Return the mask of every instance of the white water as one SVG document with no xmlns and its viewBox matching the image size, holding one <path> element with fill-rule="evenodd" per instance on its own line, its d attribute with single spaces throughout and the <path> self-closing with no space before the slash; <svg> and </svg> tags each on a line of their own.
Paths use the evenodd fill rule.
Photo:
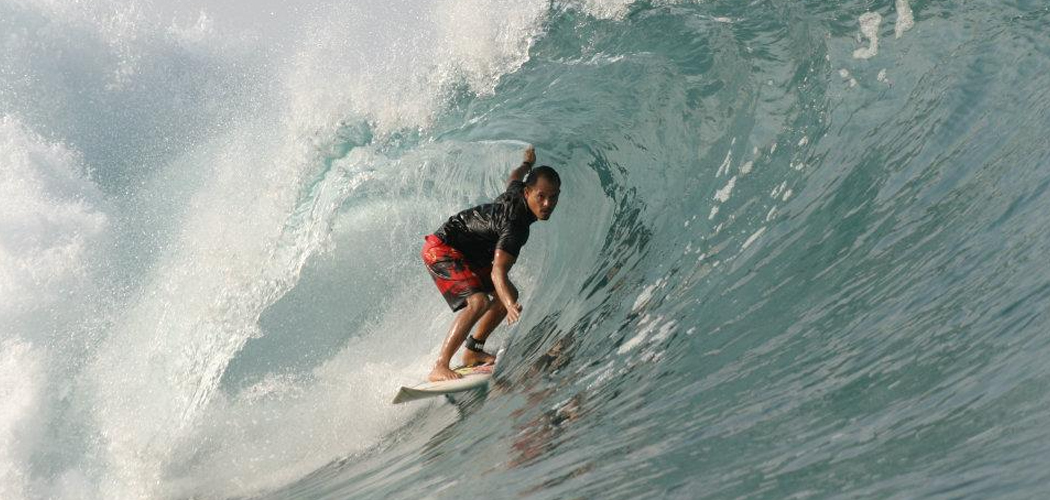
<svg viewBox="0 0 1050 500">
<path fill-rule="evenodd" d="M 0 30 L 5 32 L 0 67 L 0 313 L 0 393 L 5 403 L 0 416 L 0 498 L 161 498 L 244 494 L 285 483 L 335 458 L 366 449 L 411 417 L 410 411 L 381 405 L 397 384 L 421 375 L 450 317 L 438 300 L 427 304 L 408 322 L 388 304 L 323 363 L 304 373 L 273 373 L 235 393 L 220 386 L 231 359 L 260 331 L 260 315 L 295 286 L 311 258 L 323 270 L 325 254 L 336 260 L 354 255 L 361 233 L 381 234 L 393 227 L 405 246 L 437 213 L 457 208 L 463 196 L 391 206 L 381 201 L 345 212 L 344 200 L 375 183 L 423 189 L 404 180 L 419 169 L 449 168 L 443 162 L 457 151 L 424 148 L 408 159 L 386 158 L 378 146 L 429 126 L 456 93 L 490 94 L 501 76 L 523 65 L 549 8 L 548 2 L 448 2 L 424 6 L 408 1 L 282 3 L 102 1 L 0 1 Z M 496 164 L 514 161 L 519 145 L 495 144 L 459 161 Z M 389 304 L 411 303 L 427 283 L 416 282 L 387 291 Z M 604 18 L 622 15 L 629 2 L 590 2 L 579 7 Z M 396 341 L 413 346 L 377 362 L 371 353 Z M 333 146 L 348 142 L 361 145 L 344 158 Z M 473 185 L 465 195 L 479 199 L 489 192 Z M 375 241 L 358 251 L 375 252 Z"/>
<path fill-rule="evenodd" d="M 383 158 L 355 152 L 320 181 L 325 191 L 303 204 L 304 189 L 313 182 L 347 120 L 360 120 L 374 137 L 427 126 L 454 92 L 490 93 L 499 77 L 523 64 L 547 4 L 451 3 L 421 9 L 413 2 L 279 4 L 107 2 L 56 2 L 0 3 L 5 48 L 0 75 L 0 286 L 3 344 L 0 353 L 0 443 L 0 495 L 4 498 L 162 498 L 183 495 L 238 494 L 280 484 L 335 458 L 366 448 L 404 421 L 407 414 L 381 406 L 400 377 L 417 377 L 433 346 L 426 342 L 375 365 L 368 362 L 381 343 L 419 335 L 420 324 L 403 324 L 393 307 L 364 331 L 347 333 L 359 338 L 308 375 L 274 375 L 237 395 L 218 389 L 227 364 L 249 339 L 259 335 L 258 316 L 296 283 L 308 258 L 331 249 L 332 224 L 343 199 L 373 177 Z M 390 302 L 409 301 L 420 292 L 413 286 L 393 292 Z M 412 171 L 418 164 L 385 162 L 385 168 Z M 441 309 L 434 306 L 424 318 L 443 318 Z M 445 326 L 434 325 L 427 335 L 436 337 Z"/>
</svg>

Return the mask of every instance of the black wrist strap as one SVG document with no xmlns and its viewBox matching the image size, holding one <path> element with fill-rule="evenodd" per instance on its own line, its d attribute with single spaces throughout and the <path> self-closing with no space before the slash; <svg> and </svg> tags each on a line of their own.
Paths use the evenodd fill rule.
<svg viewBox="0 0 1050 500">
<path fill-rule="evenodd" d="M 484 352 L 483 350 L 484 342 L 480 342 L 471 336 L 468 335 L 465 342 L 465 347 L 469 350 L 475 352 Z"/>
</svg>

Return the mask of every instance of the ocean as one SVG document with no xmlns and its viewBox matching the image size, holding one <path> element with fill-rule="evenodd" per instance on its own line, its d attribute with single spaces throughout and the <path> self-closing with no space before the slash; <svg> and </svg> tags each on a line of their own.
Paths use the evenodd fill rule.
<svg viewBox="0 0 1050 500">
<path fill-rule="evenodd" d="M 1037 0 L 410 1 L 0 0 L 0 499 L 246 499 L 1041 499 L 1050 495 L 1050 131 L 1050 5 Z M 394 392 L 425 377 L 453 317 L 419 260 L 423 239 L 451 214 L 499 195 L 527 144 L 562 176 L 561 202 L 549 221 L 536 223 L 510 277 L 521 289 L 522 320 L 497 329 L 487 344 L 502 353 L 488 392 L 394 406 Z"/>
</svg>

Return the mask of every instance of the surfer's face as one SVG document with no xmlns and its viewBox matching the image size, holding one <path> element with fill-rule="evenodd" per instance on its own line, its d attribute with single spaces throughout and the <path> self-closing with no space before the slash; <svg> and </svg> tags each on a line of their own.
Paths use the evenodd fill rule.
<svg viewBox="0 0 1050 500">
<path fill-rule="evenodd" d="M 528 207 L 538 220 L 547 220 L 550 216 L 557 204 L 560 191 L 560 186 L 549 179 L 545 177 L 539 177 L 533 186 L 525 186 L 524 193 Z"/>
</svg>

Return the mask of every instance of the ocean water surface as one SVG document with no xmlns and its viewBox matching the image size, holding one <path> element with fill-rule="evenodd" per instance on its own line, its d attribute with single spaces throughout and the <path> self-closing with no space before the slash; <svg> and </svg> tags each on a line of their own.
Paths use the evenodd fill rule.
<svg viewBox="0 0 1050 500">
<path fill-rule="evenodd" d="M 0 0 L 0 499 L 158 499 L 678 498 L 685 499 L 1039 499 L 1050 493 L 1050 139 L 1050 5 L 1033 0 L 570 1 L 336 1 Z M 497 196 L 527 143 L 563 178 L 561 202 L 550 221 L 536 224 L 511 277 L 522 291 L 523 320 L 493 334 L 501 359 L 488 393 L 392 406 L 395 389 L 425 376 L 452 317 L 418 259 L 422 239 L 454 212 Z"/>
</svg>

